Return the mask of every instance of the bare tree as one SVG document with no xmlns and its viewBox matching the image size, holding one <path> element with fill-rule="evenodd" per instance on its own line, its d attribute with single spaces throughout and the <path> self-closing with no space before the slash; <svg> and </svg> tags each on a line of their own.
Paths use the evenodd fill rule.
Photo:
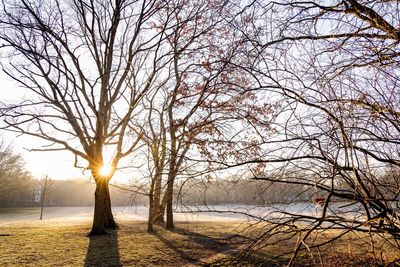
<svg viewBox="0 0 400 267">
<path fill-rule="evenodd" d="M 47 194 L 52 183 L 51 179 L 50 179 L 47 174 L 42 180 L 40 186 L 41 186 L 40 203 L 40 220 L 42 220 L 45 203 L 47 195 Z"/>
<path fill-rule="evenodd" d="M 6 145 L 4 141 L 0 141 L 0 207 L 11 207 L 27 205 L 33 205 L 33 196 L 31 184 L 33 187 L 31 179 L 31 175 L 25 168 L 25 163 L 22 158 L 20 154 L 15 153 L 10 145 Z"/>
<path fill-rule="evenodd" d="M 258 152 L 257 145 L 250 130 L 259 123 L 268 124 L 272 109 L 268 100 L 257 96 L 249 89 L 252 82 L 247 79 L 246 73 L 230 62 L 248 61 L 240 50 L 245 49 L 241 34 L 237 36 L 227 22 L 234 17 L 237 7 L 229 1 L 197 2 L 183 2 L 170 3 L 170 7 L 162 17 L 171 17 L 174 22 L 168 30 L 168 46 L 171 51 L 171 63 L 166 70 L 167 75 L 165 83 L 161 83 L 158 89 L 143 102 L 148 111 L 143 138 L 149 152 L 150 162 L 149 171 L 151 179 L 150 186 L 150 211 L 149 223 L 163 220 L 164 208 L 166 212 L 166 228 L 173 228 L 173 207 L 174 191 L 178 177 L 192 178 L 212 171 L 210 160 L 214 157 L 232 157 L 241 155 L 237 151 L 241 150 L 242 154 Z M 271 129 L 266 127 L 261 131 L 267 135 Z M 245 130 L 237 125 L 247 127 L 245 137 Z M 158 23 L 163 24 L 162 20 Z"/>
<path fill-rule="evenodd" d="M 243 31 L 258 55 L 253 66 L 245 66 L 258 82 L 258 87 L 275 93 L 285 109 L 278 118 L 277 135 L 265 142 L 265 156 L 252 162 L 269 164 L 267 170 L 252 173 L 255 180 L 297 185 L 312 194 L 323 206 L 319 213 L 302 212 L 286 209 L 278 211 L 286 215 L 277 220 L 272 215 L 259 218 L 272 223 L 252 245 L 253 249 L 272 242 L 274 233 L 285 232 L 282 242 L 291 236 L 299 238 L 289 265 L 292 265 L 300 250 L 321 246 L 339 237 L 353 232 L 370 233 L 383 238 L 390 244 L 399 248 L 399 189 L 397 179 L 387 179 L 383 174 L 390 170 L 397 174 L 399 166 L 399 104 L 398 78 L 399 34 L 398 1 L 334 1 L 329 3 L 322 1 L 286 1 L 265 3 L 255 1 L 245 12 L 256 21 L 253 25 L 263 33 L 256 36 Z M 337 236 L 330 240 L 312 239 L 313 234 L 323 229 L 338 229 Z"/>
<path fill-rule="evenodd" d="M 162 8 L 162 2 L 151 1 L 116 0 L 111 2 L 99 0 L 93 1 L 9 1 L 3 0 L 0 22 L 4 70 L 28 92 L 27 98 L 18 103 L 6 106 L 3 110 L 7 129 L 20 133 L 31 135 L 48 141 L 48 146 L 34 150 L 65 150 L 72 152 L 75 157 L 75 167 L 82 167 L 90 171 L 96 183 L 94 217 L 91 235 L 104 234 L 106 228 L 113 228 L 117 226 L 112 214 L 109 192 L 109 183 L 121 159 L 129 155 L 137 145 L 138 137 L 134 135 L 126 135 L 130 121 L 135 119 L 135 110 L 140 100 L 150 89 L 155 78 L 164 64 L 162 45 L 165 36 L 164 31 L 155 30 L 151 25 L 153 14 Z M 102 167 L 110 164 L 110 173 L 101 173 Z"/>
</svg>

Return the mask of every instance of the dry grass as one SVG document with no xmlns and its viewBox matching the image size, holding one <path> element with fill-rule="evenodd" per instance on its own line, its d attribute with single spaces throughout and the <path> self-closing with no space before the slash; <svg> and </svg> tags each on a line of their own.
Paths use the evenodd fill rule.
<svg viewBox="0 0 400 267">
<path fill-rule="evenodd" d="M 111 231 L 109 235 L 89 238 L 86 236 L 90 229 L 90 223 L 78 224 L 49 223 L 36 226 L 32 224 L 27 226 L 20 224 L 11 226 L 9 225 L 0 227 L 0 266 L 117 266 L 121 265 L 128 266 L 169 266 L 198 265 L 210 257 L 230 248 L 220 238 L 224 238 L 233 227 L 228 224 L 202 223 L 201 224 L 187 223 L 177 224 L 177 230 L 173 232 L 157 227 L 156 234 L 147 234 L 145 222 L 121 222 L 119 231 Z"/>
<path fill-rule="evenodd" d="M 336 266 L 345 267 L 368 266 L 400 266 L 400 250 L 392 245 L 394 240 L 389 237 L 382 238 L 381 235 L 375 234 L 371 237 L 368 233 L 350 232 L 339 238 L 341 231 L 328 229 L 323 231 L 316 231 L 310 235 L 306 241 L 301 243 L 299 235 L 290 230 L 286 233 L 273 234 L 266 236 L 263 243 L 252 248 L 250 256 L 264 262 L 264 266 L 282 266 L 286 264 L 293 254 L 296 245 L 301 244 L 301 249 L 295 261 L 294 266 Z M 265 224 L 251 227 L 245 234 L 249 236 L 259 236 L 272 227 Z M 305 236 L 303 231 L 301 236 Z"/>
<path fill-rule="evenodd" d="M 0 266 L 161 266 L 192 266 L 209 265 L 229 266 L 233 263 L 225 261 L 238 255 L 240 244 L 225 239 L 237 231 L 238 224 L 226 223 L 208 223 L 204 222 L 192 223 L 178 223 L 176 231 L 168 231 L 157 226 L 155 234 L 147 234 L 145 222 L 130 222 L 120 222 L 120 230 L 111 232 L 109 235 L 90 238 L 86 237 L 90 229 L 90 222 L 75 223 L 45 222 L 26 225 L 20 224 L 0 226 Z M 298 266 L 304 266 L 332 266 L 372 266 L 371 255 L 357 245 L 359 241 L 351 239 L 339 241 L 329 246 L 324 250 L 304 251 L 299 257 Z M 240 262 L 239 266 L 257 266 L 260 262 L 271 258 L 289 246 L 292 241 L 261 251 L 246 262 Z M 281 266 L 286 263 L 289 255 L 280 257 L 264 266 Z"/>
</svg>

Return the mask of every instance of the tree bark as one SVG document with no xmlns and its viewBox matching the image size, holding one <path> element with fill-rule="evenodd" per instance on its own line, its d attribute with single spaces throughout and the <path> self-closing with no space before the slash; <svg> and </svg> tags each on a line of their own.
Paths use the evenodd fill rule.
<svg viewBox="0 0 400 267">
<path fill-rule="evenodd" d="M 117 229 L 118 227 L 117 223 L 116 223 L 112 213 L 110 192 L 109 189 L 109 182 L 108 180 L 105 184 L 106 189 L 105 200 L 105 228 L 108 229 Z"/>
<path fill-rule="evenodd" d="M 153 179 L 150 186 L 149 199 L 149 210 L 147 228 L 147 232 L 150 233 L 154 233 L 153 225 L 154 209 L 154 179 Z"/>
<path fill-rule="evenodd" d="M 111 208 L 111 202 L 109 190 L 108 179 L 97 179 L 96 182 L 95 200 L 94 213 L 93 223 L 91 232 L 89 234 L 90 236 L 107 234 L 106 229 L 116 229 L 117 225 L 114 219 Z"/>
<path fill-rule="evenodd" d="M 152 233 L 154 232 L 153 225 L 154 223 L 158 224 L 162 224 L 164 221 L 164 206 L 161 202 L 160 204 L 161 198 L 161 177 L 160 175 L 156 175 L 152 181 L 150 186 L 149 199 L 149 210 L 148 223 L 147 232 Z"/>
<path fill-rule="evenodd" d="M 158 224 L 160 225 L 165 223 L 164 218 L 164 213 L 165 209 L 163 205 L 162 204 L 160 205 L 155 204 L 153 208 L 153 223 Z"/>
<path fill-rule="evenodd" d="M 166 209 L 167 213 L 166 218 L 167 216 L 166 227 L 164 228 L 169 229 L 174 229 L 173 214 L 172 205 L 172 201 L 169 201 L 168 200 Z"/>
<path fill-rule="evenodd" d="M 174 228 L 173 215 L 173 193 L 174 179 L 169 179 L 168 182 L 166 193 L 166 223 L 165 228 L 168 229 L 172 229 Z"/>
<path fill-rule="evenodd" d="M 164 211 L 165 207 L 163 203 L 161 203 L 161 192 L 162 182 L 161 175 L 157 175 L 155 178 L 155 182 L 154 197 L 152 212 L 153 220 L 152 218 L 153 223 L 159 224 L 163 224 L 164 222 Z"/>
</svg>

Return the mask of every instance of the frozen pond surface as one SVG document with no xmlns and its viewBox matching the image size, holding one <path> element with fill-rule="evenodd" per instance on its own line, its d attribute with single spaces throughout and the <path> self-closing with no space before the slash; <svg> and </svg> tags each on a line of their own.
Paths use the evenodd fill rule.
<svg viewBox="0 0 400 267">
<path fill-rule="evenodd" d="M 233 221 L 256 220 L 260 217 L 271 218 L 283 218 L 284 213 L 310 215 L 316 215 L 321 212 L 322 208 L 316 208 L 314 204 L 310 203 L 295 203 L 291 204 L 277 204 L 260 207 L 241 205 L 189 206 L 185 207 L 179 207 L 174 214 L 174 220 L 184 222 L 207 221 Z M 43 221 L 66 222 L 76 222 L 91 221 L 93 214 L 93 207 L 46 207 L 44 210 Z M 15 223 L 20 223 L 39 222 L 40 208 L 21 208 L 13 209 L 9 209 L 0 209 L 0 225 L 7 225 Z M 142 205 L 140 206 L 121 206 L 113 207 L 113 213 L 117 220 L 140 221 L 147 221 L 148 207 Z M 335 204 L 328 210 L 331 215 L 355 214 L 342 205 Z"/>
</svg>

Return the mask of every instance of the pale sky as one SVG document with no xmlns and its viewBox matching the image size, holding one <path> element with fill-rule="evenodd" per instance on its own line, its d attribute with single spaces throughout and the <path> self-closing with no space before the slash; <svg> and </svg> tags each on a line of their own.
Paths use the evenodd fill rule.
<svg viewBox="0 0 400 267">
<path fill-rule="evenodd" d="M 82 169 L 74 168 L 74 157 L 72 153 L 67 151 L 65 152 L 61 151 L 41 152 L 29 151 L 30 148 L 40 146 L 41 140 L 34 137 L 19 135 L 12 133 L 3 131 L 1 135 L 2 139 L 8 144 L 12 145 L 14 151 L 22 155 L 26 164 L 26 168 L 30 171 L 35 178 L 39 179 L 45 176 L 46 174 L 53 179 L 58 179 L 62 180 L 71 179 L 77 179 L 81 178 L 88 179 L 91 177 L 89 170 L 82 173 Z M 138 174 L 134 170 L 130 169 L 131 170 L 123 170 L 117 171 L 112 180 L 112 182 L 127 183 L 132 179 L 130 178 Z"/>
<path fill-rule="evenodd" d="M 28 149 L 37 148 L 46 143 L 39 138 L 29 136 L 19 135 L 16 133 L 0 130 L 0 136 L 7 144 L 11 144 L 14 149 L 14 151 L 22 155 L 26 163 L 26 167 L 32 174 L 35 178 L 39 179 L 45 176 L 46 174 L 53 179 L 71 179 L 84 178 L 89 179 L 91 176 L 89 170 L 82 174 L 82 170 L 74 167 L 74 157 L 72 153 L 67 151 L 37 152 L 32 152 Z M 23 98 L 26 90 L 20 87 L 0 70 L 0 101 L 9 103 Z M 117 171 L 112 180 L 112 182 L 128 183 L 131 177 L 135 176 L 135 171 L 131 169 L 129 170 Z"/>
</svg>

